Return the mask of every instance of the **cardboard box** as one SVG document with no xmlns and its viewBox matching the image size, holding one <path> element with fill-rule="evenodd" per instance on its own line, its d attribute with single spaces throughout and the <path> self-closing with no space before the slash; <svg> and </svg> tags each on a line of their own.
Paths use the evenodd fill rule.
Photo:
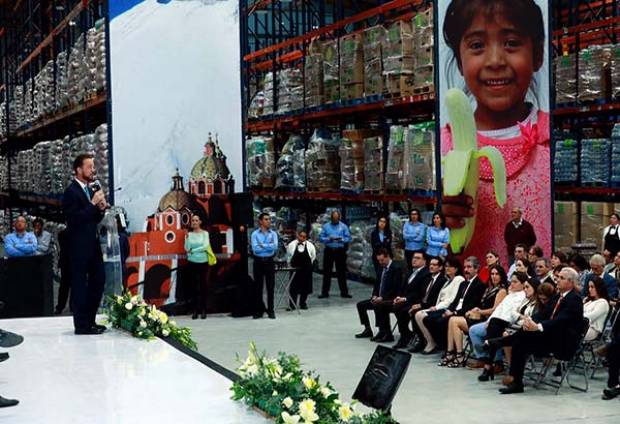
<svg viewBox="0 0 620 424">
<path fill-rule="evenodd" d="M 323 64 L 322 55 L 313 54 L 305 57 L 305 63 L 304 67 L 305 71 L 304 80 L 304 89 L 306 102 L 306 106 L 313 107 L 311 106 L 316 106 L 322 103 L 323 91 Z"/>
<path fill-rule="evenodd" d="M 590 202 L 581 202 L 581 220 L 580 224 L 581 230 L 581 242 L 595 243 L 599 252 L 602 248 L 602 238 L 603 230 L 609 223 L 609 216 L 614 210 L 614 203 Z"/>
<path fill-rule="evenodd" d="M 340 85 L 338 80 L 328 80 L 330 81 L 324 81 L 323 89 L 324 93 L 324 103 L 331 103 L 336 102 L 340 100 Z"/>
<path fill-rule="evenodd" d="M 434 87 L 434 66 L 429 65 L 427 66 L 417 67 L 414 74 L 415 78 L 414 79 L 414 83 L 415 89 L 419 89 L 430 88 Z"/>
<path fill-rule="evenodd" d="M 364 64 L 363 60 L 359 59 L 355 59 L 350 61 L 342 60 L 340 70 L 340 83 L 344 85 L 348 84 L 359 83 L 364 83 Z"/>
<path fill-rule="evenodd" d="M 414 75 L 410 74 L 406 74 L 402 75 L 385 75 L 385 93 L 392 95 L 409 96 L 414 94 Z"/>
<path fill-rule="evenodd" d="M 413 34 L 411 21 L 400 20 L 393 23 L 387 30 L 387 34 L 386 41 L 383 46 L 383 58 L 406 56 L 413 56 Z"/>
<path fill-rule="evenodd" d="M 365 96 L 379 95 L 383 93 L 384 87 L 384 80 L 382 72 L 382 65 L 381 60 L 375 60 L 371 62 L 366 62 L 364 72 L 364 90 Z"/>
<path fill-rule="evenodd" d="M 577 210 L 577 202 L 572 202 L 556 201 L 554 204 L 554 243 L 556 249 L 567 250 L 571 249 L 573 245 L 577 242 L 577 236 L 579 224 Z"/>
<path fill-rule="evenodd" d="M 434 63 L 434 51 L 433 47 L 416 47 L 414 53 L 415 63 L 416 67 L 421 67 L 435 64 Z"/>
<path fill-rule="evenodd" d="M 382 25 L 378 25 L 369 28 L 363 31 L 363 49 L 365 61 L 375 60 L 377 59 L 381 60 L 382 51 L 382 47 L 385 42 L 387 33 L 386 29 Z"/>
<path fill-rule="evenodd" d="M 384 75 L 393 74 L 413 74 L 415 67 L 415 58 L 412 56 L 405 56 L 403 57 L 395 57 L 385 58 L 383 61 L 383 71 Z"/>
<path fill-rule="evenodd" d="M 341 85 L 340 96 L 341 100 L 351 100 L 360 98 L 364 96 L 364 86 L 363 82 L 359 83 L 345 84 Z"/>
</svg>

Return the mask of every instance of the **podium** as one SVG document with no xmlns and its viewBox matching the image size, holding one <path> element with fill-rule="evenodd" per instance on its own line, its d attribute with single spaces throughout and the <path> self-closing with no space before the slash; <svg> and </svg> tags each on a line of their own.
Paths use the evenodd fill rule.
<svg viewBox="0 0 620 424">
<path fill-rule="evenodd" d="M 2 259 L 0 259 L 0 299 L 5 303 L 5 307 L 0 313 L 0 317 L 7 318 L 53 316 L 54 297 L 53 292 L 53 278 L 52 255 L 48 255 Z"/>
</svg>

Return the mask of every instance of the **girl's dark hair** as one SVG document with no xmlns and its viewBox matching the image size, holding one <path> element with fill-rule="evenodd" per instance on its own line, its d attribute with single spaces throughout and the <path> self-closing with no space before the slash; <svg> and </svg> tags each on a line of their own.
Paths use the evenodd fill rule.
<svg viewBox="0 0 620 424">
<path fill-rule="evenodd" d="M 477 15 L 483 13 L 487 19 L 493 20 L 495 16 L 500 14 L 517 28 L 522 34 L 531 38 L 533 45 L 534 63 L 542 63 L 545 41 L 545 26 L 542 12 L 539 6 L 532 0 L 453 0 L 447 8 L 443 26 L 443 35 L 447 45 L 453 52 L 459 68 L 461 67 L 460 49 L 459 48 L 461 40 L 467 30 L 472 24 Z"/>
<path fill-rule="evenodd" d="M 435 227 L 434 226 L 434 218 L 437 216 L 439 216 L 441 220 L 441 228 L 446 228 L 445 219 L 444 215 L 440 212 L 435 212 L 433 215 L 431 226 Z"/>
<path fill-rule="evenodd" d="M 388 216 L 383 215 L 379 215 L 377 218 L 376 225 L 375 227 L 378 232 L 379 228 L 379 222 L 381 219 L 385 219 L 386 221 L 386 225 L 384 231 L 386 233 L 390 232 L 390 221 Z"/>
<path fill-rule="evenodd" d="M 515 262 L 521 261 L 524 266 L 529 270 L 530 266 L 531 268 L 531 262 L 530 264 L 529 260 L 524 258 L 525 259 L 517 259 Z"/>
<path fill-rule="evenodd" d="M 418 221 L 421 222 L 422 220 L 421 213 L 419 209 L 417 208 L 411 208 L 408 215 L 410 219 L 410 217 L 412 212 L 416 212 L 418 216 Z"/>
<path fill-rule="evenodd" d="M 513 273 L 511 278 L 514 277 L 515 277 L 523 284 L 529 280 L 529 276 L 526 273 L 517 271 Z"/>
<path fill-rule="evenodd" d="M 612 217 L 616 217 L 617 220 L 620 220 L 620 215 L 617 213 L 613 213 L 610 215 L 610 219 Z"/>
<path fill-rule="evenodd" d="M 553 253 L 553 256 L 555 256 L 559 259 L 561 263 L 566 263 L 567 261 L 567 257 L 565 253 L 561 251 L 557 250 Z"/>
<path fill-rule="evenodd" d="M 590 269 L 589 263 L 588 262 L 585 258 L 585 257 L 577 253 L 573 253 L 575 254 L 570 255 L 568 259 L 568 263 L 573 265 L 578 268 L 578 271 L 584 271 Z"/>
<path fill-rule="evenodd" d="M 597 276 L 590 280 L 590 282 L 592 282 L 599 297 L 607 300 L 609 298 L 608 293 L 607 286 L 604 280 Z M 587 299 L 590 300 L 595 300 L 590 296 L 589 291 L 589 287 L 587 292 L 588 294 Z"/>
<path fill-rule="evenodd" d="M 463 275 L 463 268 L 462 264 L 459 259 L 455 256 L 447 256 L 445 260 L 445 267 L 450 266 L 451 266 L 457 269 L 457 271 L 456 275 Z"/>
<path fill-rule="evenodd" d="M 499 287 L 505 288 L 507 285 L 507 276 L 506 272 L 502 266 L 495 264 L 489 267 L 489 279 L 487 283 L 489 286 L 493 286 L 491 275 L 491 270 L 497 270 L 498 274 L 499 272 L 500 280 Z"/>
</svg>

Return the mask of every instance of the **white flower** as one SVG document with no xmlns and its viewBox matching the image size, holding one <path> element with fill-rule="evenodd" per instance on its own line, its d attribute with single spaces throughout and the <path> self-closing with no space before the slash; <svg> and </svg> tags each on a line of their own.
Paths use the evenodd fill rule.
<svg viewBox="0 0 620 424">
<path fill-rule="evenodd" d="M 293 404 L 293 400 L 289 397 L 286 397 L 282 402 L 282 403 L 286 408 L 290 409 Z"/>
<path fill-rule="evenodd" d="M 165 337 L 169 335 L 170 334 L 169 330 L 165 329 L 162 330 L 162 335 Z"/>
<path fill-rule="evenodd" d="M 248 367 L 247 367 L 246 371 L 247 375 L 251 377 L 257 375 L 259 370 L 258 366 L 253 364 Z"/>
<path fill-rule="evenodd" d="M 138 331 L 137 334 L 139 336 L 141 336 L 143 334 L 142 331 Z"/>
<path fill-rule="evenodd" d="M 117 296 L 116 301 L 118 305 L 122 305 L 123 303 L 123 298 L 119 296 Z"/>
<path fill-rule="evenodd" d="M 278 392 L 274 390 L 272 393 L 272 397 L 273 395 L 274 397 L 278 395 Z"/>
<path fill-rule="evenodd" d="M 292 415 L 292 416 L 286 412 L 281 412 L 281 416 L 285 424 L 298 424 L 300 420 L 300 416 L 298 415 Z"/>
<path fill-rule="evenodd" d="M 126 302 L 125 307 L 128 310 L 132 310 L 133 306 L 133 304 L 131 303 L 127 303 Z"/>
<path fill-rule="evenodd" d="M 173 320 L 169 322 L 169 325 L 172 327 L 176 327 L 176 321 Z"/>
<path fill-rule="evenodd" d="M 315 410 L 316 404 L 314 400 L 310 399 L 307 399 L 299 403 L 299 412 L 301 417 L 307 422 L 311 423 L 319 420 L 319 416 L 316 414 Z"/>
<path fill-rule="evenodd" d="M 338 410 L 339 417 L 342 421 L 347 422 L 351 421 L 350 420 L 354 415 L 353 411 L 352 410 L 349 405 L 345 404 L 341 405 Z"/>
<path fill-rule="evenodd" d="M 310 390 L 316 386 L 317 384 L 315 380 L 309 377 L 304 377 L 302 380 L 305 387 L 309 390 Z"/>
<path fill-rule="evenodd" d="M 146 314 L 146 312 L 144 308 L 140 308 L 138 315 L 141 317 L 145 316 Z"/>
<path fill-rule="evenodd" d="M 147 327 L 147 323 L 143 320 L 142 321 L 141 319 L 139 324 L 141 328 L 145 328 Z"/>
<path fill-rule="evenodd" d="M 166 313 L 159 311 L 159 320 L 162 324 L 166 324 L 168 321 L 168 317 Z"/>
<path fill-rule="evenodd" d="M 322 386 L 320 390 L 324 398 L 328 398 L 333 393 L 328 387 L 324 386 L 323 388 Z"/>
<path fill-rule="evenodd" d="M 138 296 L 136 295 L 131 297 L 130 302 L 131 303 L 135 305 L 138 303 Z"/>
<path fill-rule="evenodd" d="M 289 373 L 286 374 L 283 378 L 284 381 L 288 381 L 292 378 L 293 374 L 289 372 Z"/>
</svg>

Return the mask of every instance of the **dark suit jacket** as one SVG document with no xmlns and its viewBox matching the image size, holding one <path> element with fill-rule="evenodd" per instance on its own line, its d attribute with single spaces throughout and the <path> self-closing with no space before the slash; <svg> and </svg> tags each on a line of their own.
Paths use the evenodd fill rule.
<svg viewBox="0 0 620 424">
<path fill-rule="evenodd" d="M 407 298 L 407 302 L 411 304 L 416 304 L 421 302 L 425 294 L 428 283 L 429 284 L 431 277 L 428 267 L 425 266 L 424 268 L 420 269 L 415 277 L 411 283 L 408 282 L 410 276 L 404 281 L 403 288 L 401 292 L 401 296 Z"/>
<path fill-rule="evenodd" d="M 482 297 L 486 289 L 486 287 L 477 276 L 470 282 L 466 281 L 463 281 L 460 286 L 455 299 L 448 309 L 456 313 L 456 315 L 463 316 L 470 310 L 480 306 Z M 462 297 L 463 299 L 462 308 L 456 310 Z M 472 286 L 467 290 L 468 285 Z"/>
<path fill-rule="evenodd" d="M 553 353 L 561 358 L 571 356 L 576 350 L 579 344 L 583 325 L 583 303 L 581 297 L 574 291 L 569 291 L 560 304 L 555 314 L 552 319 L 553 311 L 560 298 L 559 294 L 554 296 L 547 306 L 542 314 L 540 323 L 543 327 L 545 337 Z"/>
<path fill-rule="evenodd" d="M 94 258 L 101 255 L 101 248 L 98 240 L 97 229 L 97 225 L 103 218 L 104 212 L 90 202 L 78 182 L 74 180 L 66 189 L 63 196 L 63 211 L 67 225 L 66 231 L 67 245 L 67 250 L 69 257 L 87 260 Z M 89 187 L 91 196 L 93 194 Z"/>
<path fill-rule="evenodd" d="M 387 271 L 387 275 L 385 277 L 385 281 L 383 297 L 384 300 L 392 300 L 397 297 L 401 290 L 402 286 L 402 268 L 400 265 L 393 261 Z M 380 296 L 380 287 L 381 281 L 378 281 L 375 285 L 373 292 L 373 296 Z"/>
<path fill-rule="evenodd" d="M 439 296 L 440 292 L 447 280 L 445 274 L 440 273 L 432 287 L 430 287 L 428 294 L 428 299 L 427 297 L 426 302 L 422 302 L 422 307 L 425 309 L 435 305 Z M 429 285 L 432 281 L 432 275 L 429 281 Z"/>
<path fill-rule="evenodd" d="M 379 236 L 379 231 L 375 228 L 371 234 L 371 244 L 373 252 L 373 261 L 376 261 L 376 254 L 379 248 L 383 248 L 387 249 L 390 254 L 392 254 L 391 241 L 392 243 L 392 232 L 388 229 L 384 230 L 384 240 L 382 243 Z"/>
</svg>

